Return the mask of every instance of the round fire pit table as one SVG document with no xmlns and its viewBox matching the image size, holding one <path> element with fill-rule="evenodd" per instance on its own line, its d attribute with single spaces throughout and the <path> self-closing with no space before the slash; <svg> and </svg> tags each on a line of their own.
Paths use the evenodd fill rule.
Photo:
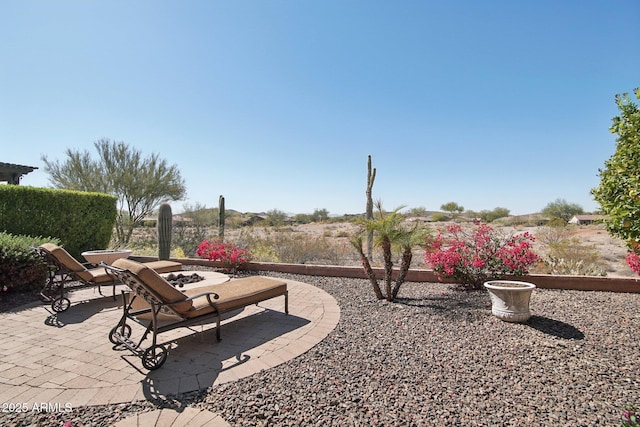
<svg viewBox="0 0 640 427">
<path fill-rule="evenodd" d="M 110 265 L 118 259 L 123 258 L 128 258 L 132 252 L 131 250 L 124 250 L 95 250 L 83 252 L 82 255 L 89 263 L 97 265 L 101 264 L 102 261 Z"/>
</svg>

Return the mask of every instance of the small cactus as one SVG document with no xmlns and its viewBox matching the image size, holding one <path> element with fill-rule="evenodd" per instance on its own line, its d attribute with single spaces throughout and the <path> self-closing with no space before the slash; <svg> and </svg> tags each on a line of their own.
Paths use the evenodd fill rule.
<svg viewBox="0 0 640 427">
<path fill-rule="evenodd" d="M 170 256 L 172 231 L 172 215 L 171 206 L 167 203 L 162 203 L 159 208 L 157 224 L 158 242 L 158 256 L 159 260 L 168 260 Z"/>
</svg>

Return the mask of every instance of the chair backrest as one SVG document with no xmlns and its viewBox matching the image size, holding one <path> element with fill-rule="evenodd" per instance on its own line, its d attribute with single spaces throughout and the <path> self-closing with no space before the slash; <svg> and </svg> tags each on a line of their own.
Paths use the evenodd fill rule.
<svg viewBox="0 0 640 427">
<path fill-rule="evenodd" d="M 75 275 L 80 279 L 89 282 L 93 279 L 92 275 L 88 272 L 86 268 L 68 253 L 64 248 L 52 243 L 46 243 L 39 246 L 50 257 L 48 261 L 53 263 L 64 272 L 70 274 Z"/>
<path fill-rule="evenodd" d="M 115 261 L 111 267 L 105 266 L 108 271 L 113 274 L 136 293 L 150 304 L 161 306 L 161 312 L 168 314 L 173 314 L 184 318 L 184 314 L 192 308 L 192 300 L 186 301 L 188 297 L 173 286 L 152 269 L 141 263 L 126 258 L 122 258 Z"/>
</svg>

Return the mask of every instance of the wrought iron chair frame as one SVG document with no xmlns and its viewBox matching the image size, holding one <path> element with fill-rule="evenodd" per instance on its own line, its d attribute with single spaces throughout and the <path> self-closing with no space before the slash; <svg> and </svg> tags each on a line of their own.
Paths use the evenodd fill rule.
<svg viewBox="0 0 640 427">
<path fill-rule="evenodd" d="M 134 354 L 142 359 L 142 364 L 146 369 L 153 370 L 160 368 L 166 360 L 168 350 L 165 344 L 158 344 L 158 335 L 165 332 L 179 328 L 205 324 L 215 320 L 216 324 L 216 341 L 221 341 L 220 328 L 221 316 L 227 312 L 219 309 L 215 301 L 219 299 L 219 294 L 209 291 L 200 293 L 175 303 L 168 303 L 151 287 L 138 278 L 136 274 L 128 270 L 106 265 L 102 266 L 119 281 L 130 288 L 132 292 L 122 291 L 123 297 L 123 313 L 117 324 L 109 333 L 109 340 L 117 346 L 122 345 Z M 214 310 L 209 313 L 189 319 L 172 307 L 176 305 L 202 297 L 206 297 L 208 303 Z M 137 323 L 146 329 L 137 343 L 131 339 L 132 331 L 131 325 L 127 321 Z M 148 307 L 140 309 L 133 309 L 133 303 L 139 297 L 148 303 Z M 162 314 L 172 316 L 175 320 L 168 321 L 161 324 L 159 317 Z M 141 347 L 143 341 L 147 338 L 152 333 L 152 344 L 146 348 Z M 285 297 L 285 313 L 288 314 L 288 290 L 281 294 Z M 138 316 L 150 313 L 151 320 L 141 320 Z M 271 296 L 267 298 L 253 300 L 251 304 L 258 303 L 275 297 Z"/>
<path fill-rule="evenodd" d="M 72 282 L 78 282 L 82 284 L 72 287 L 75 289 L 80 289 L 94 286 L 98 286 L 98 292 L 102 295 L 101 286 L 112 286 L 114 301 L 116 296 L 116 286 L 118 283 L 112 275 L 113 281 L 101 283 L 86 280 L 77 274 L 79 273 L 72 270 L 58 260 L 55 256 L 45 249 L 41 247 L 33 247 L 33 250 L 43 259 L 47 266 L 48 273 L 48 277 L 44 286 L 40 293 L 40 297 L 43 302 L 50 303 L 53 311 L 57 313 L 66 311 L 70 306 L 70 300 L 65 297 L 65 285 Z M 85 268 L 93 265 L 88 263 L 84 263 Z"/>
</svg>

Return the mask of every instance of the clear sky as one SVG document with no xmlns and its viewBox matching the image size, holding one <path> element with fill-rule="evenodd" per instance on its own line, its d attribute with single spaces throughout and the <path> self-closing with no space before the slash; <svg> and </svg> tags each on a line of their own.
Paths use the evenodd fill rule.
<svg viewBox="0 0 640 427">
<path fill-rule="evenodd" d="M 40 167 L 22 179 L 22 185 L 50 186 L 40 156 L 63 161 L 65 149 L 88 150 L 95 155 L 94 142 L 102 137 L 125 142 L 148 155 L 155 152 L 180 168 L 189 198 L 175 205 L 178 212 L 185 203 L 216 207 L 222 193 L 228 209 L 256 212 L 277 209 L 293 213 L 309 213 L 323 208 L 336 215 L 364 212 L 367 156 L 371 153 L 377 172 L 373 193 L 388 210 L 402 205 L 437 210 L 450 200 L 474 211 L 504 207 L 516 215 L 537 212 L 560 197 L 589 211 L 598 208 L 589 191 L 599 183 L 598 171 L 615 150 L 615 136 L 607 131 L 617 111 L 613 96 L 640 86 L 640 1 L 636 0 L 432 0 L 323 0 L 59 1 L 5 0 L 0 3 L 0 161 Z"/>
</svg>

